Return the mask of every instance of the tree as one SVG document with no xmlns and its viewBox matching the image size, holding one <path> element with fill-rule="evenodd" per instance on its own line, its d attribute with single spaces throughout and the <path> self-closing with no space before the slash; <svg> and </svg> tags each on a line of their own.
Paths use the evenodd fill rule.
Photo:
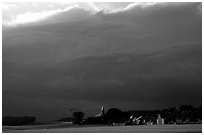
<svg viewBox="0 0 204 135">
<path fill-rule="evenodd" d="M 123 114 L 122 111 L 116 108 L 112 108 L 108 110 L 105 117 L 107 118 L 105 119 L 109 122 L 108 123 L 118 122 L 122 122 L 123 118 Z"/>
<path fill-rule="evenodd" d="M 106 124 L 106 121 L 104 121 L 103 117 L 89 117 L 86 119 L 85 120 L 83 123 L 84 124 Z"/>
<path fill-rule="evenodd" d="M 181 105 L 179 108 L 180 111 L 191 111 L 195 108 L 191 105 Z"/>
<path fill-rule="evenodd" d="M 82 121 L 84 116 L 84 113 L 80 111 L 81 112 L 74 112 L 73 115 L 73 121 L 71 121 L 75 124 L 81 124 Z"/>
</svg>

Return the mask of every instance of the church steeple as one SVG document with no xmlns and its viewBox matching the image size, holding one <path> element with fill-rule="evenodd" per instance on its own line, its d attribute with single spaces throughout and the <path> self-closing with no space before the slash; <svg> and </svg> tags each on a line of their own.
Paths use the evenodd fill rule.
<svg viewBox="0 0 204 135">
<path fill-rule="evenodd" d="M 104 106 L 102 106 L 101 111 L 101 116 L 104 116 L 105 115 L 105 111 Z"/>
<path fill-rule="evenodd" d="M 105 114 L 105 110 L 103 105 L 101 108 L 101 112 L 97 115 L 95 116 L 98 117 L 103 117 Z"/>
</svg>

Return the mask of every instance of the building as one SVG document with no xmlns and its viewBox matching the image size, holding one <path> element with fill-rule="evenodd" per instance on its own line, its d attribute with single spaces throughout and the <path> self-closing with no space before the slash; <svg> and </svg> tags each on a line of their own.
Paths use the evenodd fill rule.
<svg viewBox="0 0 204 135">
<path fill-rule="evenodd" d="M 154 115 L 146 115 L 148 116 L 144 116 L 143 120 L 143 124 L 152 125 L 156 124 L 157 120 Z"/>
<path fill-rule="evenodd" d="M 163 125 L 164 123 L 164 119 L 162 118 L 161 117 L 159 113 L 157 120 L 157 124 L 159 125 Z"/>
<path fill-rule="evenodd" d="M 104 118 L 105 114 L 105 110 L 103 106 L 102 105 L 101 109 L 100 113 L 99 113 L 96 115 L 92 117 L 89 117 L 84 120 L 84 124 L 106 124 L 106 122 Z"/>
<path fill-rule="evenodd" d="M 103 106 L 101 108 L 101 112 L 94 117 L 101 117 L 105 116 L 105 110 Z"/>
<path fill-rule="evenodd" d="M 176 124 L 183 124 L 182 119 L 176 119 Z"/>
<path fill-rule="evenodd" d="M 153 125 L 154 124 L 151 120 L 147 122 L 146 121 L 146 125 Z"/>
</svg>

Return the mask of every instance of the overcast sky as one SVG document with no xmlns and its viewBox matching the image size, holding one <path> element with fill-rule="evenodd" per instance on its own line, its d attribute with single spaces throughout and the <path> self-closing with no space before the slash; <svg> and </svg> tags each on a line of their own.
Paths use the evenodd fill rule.
<svg viewBox="0 0 204 135">
<path fill-rule="evenodd" d="M 147 109 L 157 109 L 166 108 L 183 104 L 191 104 L 197 106 L 202 104 L 202 24 L 201 3 L 3 3 L 2 10 L 3 40 L 2 45 L 3 75 L 3 102 L 3 116 L 30 115 L 36 116 L 38 120 L 51 120 L 71 116 L 73 110 L 79 110 L 84 112 L 88 116 L 97 114 L 101 106 L 104 105 L 106 110 L 112 107 L 117 107 L 122 110 Z"/>
</svg>

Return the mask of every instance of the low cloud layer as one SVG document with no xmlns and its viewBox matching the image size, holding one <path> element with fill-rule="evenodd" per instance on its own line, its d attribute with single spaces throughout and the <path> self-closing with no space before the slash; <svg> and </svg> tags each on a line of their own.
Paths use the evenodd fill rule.
<svg viewBox="0 0 204 135">
<path fill-rule="evenodd" d="M 90 5 L 98 11 L 94 13 L 84 8 L 74 8 L 51 16 L 38 22 L 11 27 L 7 27 L 3 29 L 3 110 L 3 116 L 8 115 L 35 115 L 39 119 L 55 119 L 71 115 L 70 109 L 80 109 L 88 115 L 95 115 L 99 110 L 100 106 L 104 105 L 107 109 L 111 107 L 117 107 L 123 110 L 134 109 L 152 109 L 161 108 L 186 104 L 200 105 L 202 100 L 202 32 L 201 3 L 120 3 L 116 4 L 108 3 L 80 3 L 77 5 L 85 6 Z"/>
</svg>

